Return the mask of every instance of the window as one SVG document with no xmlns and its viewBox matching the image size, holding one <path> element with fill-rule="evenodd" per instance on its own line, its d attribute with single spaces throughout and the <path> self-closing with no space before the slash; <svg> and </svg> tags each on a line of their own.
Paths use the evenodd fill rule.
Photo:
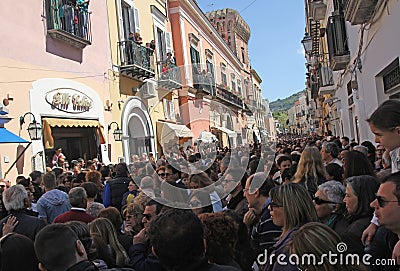
<svg viewBox="0 0 400 271">
<path fill-rule="evenodd" d="M 226 68 L 225 64 L 221 63 L 221 82 L 226 88 L 227 84 Z"/>
<path fill-rule="evenodd" d="M 238 79 L 237 82 L 237 88 L 238 94 L 242 96 L 242 91 L 241 80 Z"/>
<path fill-rule="evenodd" d="M 241 47 L 242 60 L 243 64 L 246 64 L 245 52 L 245 48 L 243 47 Z"/>
<path fill-rule="evenodd" d="M 130 32 L 135 33 L 137 32 L 140 33 L 139 20 L 139 13 L 137 8 L 132 7 L 126 3 L 122 1 L 122 17 L 124 33 L 124 37 L 121 37 L 122 40 L 127 40 Z"/>
<path fill-rule="evenodd" d="M 387 93 L 394 89 L 395 88 L 400 86 L 400 73 L 399 58 L 396 58 L 392 63 L 387 66 L 381 74 L 382 74 L 384 92 Z"/>
<path fill-rule="evenodd" d="M 231 76 L 231 80 L 232 92 L 236 92 L 236 87 L 235 74 L 232 73 Z"/>
<path fill-rule="evenodd" d="M 163 101 L 164 111 L 164 115 L 165 119 L 171 120 L 175 120 L 175 117 L 174 104 L 173 100 L 171 100 L 164 98 Z"/>
</svg>

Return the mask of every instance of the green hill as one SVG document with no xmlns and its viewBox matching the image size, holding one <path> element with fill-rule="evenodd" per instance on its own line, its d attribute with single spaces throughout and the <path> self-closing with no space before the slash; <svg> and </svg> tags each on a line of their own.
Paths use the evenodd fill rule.
<svg viewBox="0 0 400 271">
<path fill-rule="evenodd" d="M 300 91 L 288 97 L 283 99 L 279 99 L 270 103 L 270 110 L 273 112 L 284 112 L 288 111 L 288 109 L 292 107 L 294 103 L 299 97 L 303 91 Z"/>
</svg>

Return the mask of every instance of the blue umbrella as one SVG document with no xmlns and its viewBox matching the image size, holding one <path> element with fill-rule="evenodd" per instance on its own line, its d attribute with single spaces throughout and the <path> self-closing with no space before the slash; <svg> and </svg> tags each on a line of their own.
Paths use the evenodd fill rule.
<svg viewBox="0 0 400 271">
<path fill-rule="evenodd" d="M 5 128 L 0 128 L 0 144 L 5 143 L 28 143 L 30 142 L 20 137 L 9 131 Z"/>
</svg>

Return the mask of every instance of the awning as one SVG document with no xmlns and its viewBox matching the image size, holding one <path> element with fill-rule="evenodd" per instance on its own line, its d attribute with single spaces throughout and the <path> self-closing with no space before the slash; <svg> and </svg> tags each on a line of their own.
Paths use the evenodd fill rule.
<svg viewBox="0 0 400 271">
<path fill-rule="evenodd" d="M 50 149 L 54 148 L 54 140 L 52 134 L 51 127 L 93 127 L 97 128 L 96 131 L 100 144 L 106 144 L 104 132 L 104 128 L 98 120 L 78 119 L 72 119 L 50 118 L 42 118 L 43 138 L 45 149 Z"/>
<path fill-rule="evenodd" d="M 97 120 L 77 119 L 70 119 L 52 118 L 43 118 L 42 121 L 43 123 L 46 122 L 52 127 L 100 127 L 99 121 Z"/>
<path fill-rule="evenodd" d="M 161 122 L 157 122 L 157 134 L 159 141 L 160 139 L 161 144 L 163 144 L 167 143 L 172 140 L 176 140 L 176 143 L 178 143 L 177 139 L 182 138 L 191 138 L 193 137 L 193 133 L 189 128 L 184 125 L 174 124 L 175 123 Z"/>
<path fill-rule="evenodd" d="M 3 143 L 28 143 L 30 142 L 22 138 L 7 130 L 6 128 L 2 127 L 0 129 L 0 144 Z"/>
<path fill-rule="evenodd" d="M 321 95 L 327 95 L 331 94 L 333 95 L 335 93 L 336 87 L 335 85 L 330 85 L 332 86 L 328 86 L 320 87 L 319 90 L 318 94 Z"/>
<path fill-rule="evenodd" d="M 237 136 L 236 132 L 233 131 L 224 127 L 218 126 L 217 125 L 214 127 L 212 127 L 219 130 L 225 133 L 230 137 L 235 137 Z"/>
<path fill-rule="evenodd" d="M 215 135 L 210 132 L 206 131 L 202 131 L 200 134 L 198 139 L 195 140 L 197 141 L 201 140 L 204 143 L 211 143 L 217 141 L 218 141 L 218 140 Z"/>
</svg>

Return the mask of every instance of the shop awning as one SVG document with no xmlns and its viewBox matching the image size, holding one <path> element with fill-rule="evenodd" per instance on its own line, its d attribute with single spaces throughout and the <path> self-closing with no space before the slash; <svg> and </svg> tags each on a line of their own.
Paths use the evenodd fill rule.
<svg viewBox="0 0 400 271">
<path fill-rule="evenodd" d="M 5 143 L 28 143 L 30 142 L 20 137 L 9 131 L 5 128 L 1 127 L 0 130 L 0 144 Z"/>
<path fill-rule="evenodd" d="M 218 141 L 218 140 L 215 135 L 210 132 L 206 131 L 202 131 L 199 136 L 200 137 L 196 139 L 195 142 L 200 140 L 205 143 L 209 143 L 213 142 Z"/>
<path fill-rule="evenodd" d="M 52 118 L 43 118 L 42 121 L 43 123 L 46 122 L 52 127 L 100 127 L 100 124 L 98 120 L 77 119 L 70 119 Z"/>
<path fill-rule="evenodd" d="M 189 128 L 184 125 L 177 124 L 165 122 L 157 122 L 157 134 L 158 138 L 162 144 L 168 143 L 169 141 L 181 138 L 191 138 L 193 137 L 193 133 Z"/>
<path fill-rule="evenodd" d="M 54 140 L 52 134 L 51 128 L 54 127 L 92 127 L 97 128 L 96 131 L 100 144 L 106 144 L 104 132 L 104 128 L 98 120 L 78 119 L 72 119 L 50 118 L 42 118 L 43 138 L 45 149 L 50 149 L 54 148 Z"/>
<path fill-rule="evenodd" d="M 233 131 L 224 127 L 218 126 L 217 125 L 214 127 L 212 127 L 219 130 L 225 133 L 230 137 L 235 137 L 237 136 L 236 132 Z"/>
</svg>

